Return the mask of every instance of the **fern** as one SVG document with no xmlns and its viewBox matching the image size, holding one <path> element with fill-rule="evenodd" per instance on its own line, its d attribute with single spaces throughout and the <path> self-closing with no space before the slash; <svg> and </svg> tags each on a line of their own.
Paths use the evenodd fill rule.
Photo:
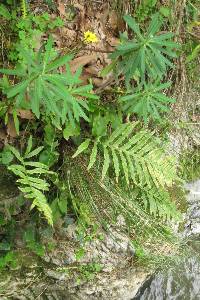
<svg viewBox="0 0 200 300">
<path fill-rule="evenodd" d="M 126 79 L 127 84 L 132 78 L 138 72 L 142 80 L 145 82 L 146 76 L 151 79 L 155 79 L 160 78 L 165 74 L 168 67 L 174 68 L 172 62 L 171 64 L 170 58 L 178 57 L 177 56 L 174 50 L 179 48 L 179 45 L 171 40 L 173 37 L 173 33 L 156 34 L 159 32 L 162 23 L 159 18 L 159 14 L 153 15 L 153 17 L 148 29 L 146 33 L 143 33 L 139 27 L 139 26 L 131 16 L 125 16 L 124 19 L 135 35 L 134 39 L 130 41 L 124 38 L 122 42 L 111 55 L 111 57 L 115 63 L 119 72 L 124 74 Z"/>
<path fill-rule="evenodd" d="M 113 221 L 118 215 L 122 215 L 127 222 L 135 236 L 142 239 L 151 239 L 153 237 L 157 239 L 166 239 L 165 232 L 166 229 L 162 218 L 155 218 L 156 213 L 155 204 L 150 208 L 154 210 L 155 215 L 149 214 L 147 209 L 142 205 L 140 200 L 144 198 L 146 202 L 147 194 L 138 187 L 131 189 L 127 189 L 111 180 L 107 175 L 103 182 L 101 179 L 101 173 L 97 167 L 91 170 L 87 170 L 87 163 L 85 158 L 82 156 L 71 160 L 66 157 L 63 172 L 63 181 L 68 183 L 72 201 L 76 208 L 83 204 L 87 205 L 91 219 L 104 225 L 113 223 Z M 159 207 L 161 212 L 163 206 L 165 210 L 163 211 L 172 217 L 179 218 L 179 214 L 169 198 L 169 194 L 164 202 Z M 153 197 L 150 202 L 155 202 Z M 159 205 L 159 201 L 157 201 L 157 205 Z"/>
<path fill-rule="evenodd" d="M 129 114 L 136 113 L 140 117 L 146 122 L 150 118 L 161 120 L 160 113 L 169 111 L 167 104 L 175 102 L 175 99 L 169 98 L 160 91 L 169 87 L 170 83 L 159 84 L 159 85 L 148 83 L 150 84 L 139 85 L 136 89 L 132 91 L 128 91 L 126 95 L 120 98 L 119 99 L 123 106 L 124 111 Z"/>
<path fill-rule="evenodd" d="M 97 159 L 98 153 L 103 155 L 102 180 L 104 179 L 107 174 L 109 169 L 114 169 L 116 180 L 118 183 L 119 178 L 125 177 L 127 184 L 131 182 L 141 189 L 142 189 L 150 206 L 150 210 L 155 213 L 158 212 L 163 215 L 167 215 L 165 211 L 161 207 L 165 202 L 165 190 L 166 186 L 172 186 L 173 182 L 178 179 L 176 173 L 176 165 L 174 159 L 166 155 L 165 151 L 161 148 L 153 135 L 146 130 L 141 130 L 133 134 L 133 130 L 137 128 L 138 122 L 132 123 L 123 124 L 117 129 L 106 139 L 98 139 L 95 141 L 91 152 L 88 170 L 92 168 Z M 86 139 L 78 148 L 76 152 L 73 156 L 74 158 L 87 149 L 92 141 L 90 139 Z M 170 203 L 167 209 L 170 215 L 170 205 L 173 211 L 174 209 Z M 152 208 L 153 204 L 150 200 L 154 201 L 155 210 Z"/>
<path fill-rule="evenodd" d="M 27 14 L 26 0 L 20 0 L 21 5 L 21 9 L 23 18 L 26 18 Z"/>
<path fill-rule="evenodd" d="M 32 158 L 38 155 L 42 151 L 43 147 L 39 147 L 33 150 L 32 149 L 32 137 L 29 138 L 27 149 L 22 157 L 18 151 L 13 146 L 9 145 L 9 148 L 19 162 L 19 164 L 13 164 L 7 168 L 20 178 L 16 181 L 19 185 L 19 189 L 24 195 L 28 199 L 32 200 L 31 210 L 35 207 L 42 213 L 50 225 L 53 225 L 51 208 L 49 206 L 46 198 L 44 194 L 45 191 L 49 191 L 49 185 L 44 178 L 38 178 L 38 176 L 51 174 L 54 172 L 49 171 L 47 166 L 39 162 L 32 161 Z"/>
<path fill-rule="evenodd" d="M 141 130 L 133 135 L 133 129 L 138 125 L 138 121 L 134 123 L 129 123 L 123 124 L 117 129 L 105 140 L 96 139 L 90 157 L 88 169 L 92 167 L 97 159 L 98 145 L 101 145 L 103 151 L 104 159 L 102 171 L 102 178 L 103 180 L 108 171 L 109 167 L 113 164 L 117 182 L 121 173 L 125 176 L 127 183 L 131 180 L 138 185 L 140 184 L 150 186 L 153 181 L 158 186 L 164 187 L 166 185 L 171 186 L 176 176 L 176 167 L 172 158 L 168 157 L 155 141 L 153 135 L 146 130 Z M 79 147 L 73 157 L 75 157 L 88 148 L 91 140 L 87 138 Z"/>
<path fill-rule="evenodd" d="M 43 54 L 41 50 L 37 53 L 30 54 L 28 50 L 20 49 L 24 62 L 16 70 L 4 69 L 0 69 L 0 73 L 10 75 L 14 75 L 21 79 L 19 83 L 4 90 L 8 98 L 15 98 L 15 108 L 22 108 L 31 109 L 38 119 L 40 118 L 41 110 L 45 116 L 49 116 L 55 126 L 59 128 L 67 122 L 69 122 L 73 125 L 82 118 L 87 121 L 90 121 L 85 112 L 90 110 L 89 105 L 87 100 L 97 99 L 98 97 L 91 93 L 92 85 L 80 85 L 81 81 L 79 77 L 81 73 L 80 67 L 74 75 L 70 71 L 68 63 L 72 58 L 72 55 L 68 55 L 57 57 L 53 48 L 53 42 L 50 37 L 46 45 L 46 50 Z M 61 74 L 58 72 L 58 68 L 64 65 L 66 67 L 66 71 Z"/>
</svg>

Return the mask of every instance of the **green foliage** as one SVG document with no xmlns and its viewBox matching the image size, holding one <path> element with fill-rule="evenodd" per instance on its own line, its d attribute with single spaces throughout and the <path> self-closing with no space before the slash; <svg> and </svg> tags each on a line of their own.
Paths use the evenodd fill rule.
<svg viewBox="0 0 200 300">
<path fill-rule="evenodd" d="M 86 236 L 86 228 L 101 227 L 108 228 L 110 223 L 115 223 L 118 216 L 122 215 L 130 232 L 137 236 L 137 256 L 141 258 L 145 255 L 141 241 L 144 237 L 150 240 L 154 238 L 166 241 L 173 237 L 164 224 L 166 219 L 178 219 L 179 215 L 167 189 L 179 182 L 176 172 L 176 162 L 167 152 L 157 137 L 138 122 L 136 118 L 142 118 L 145 123 L 151 120 L 165 122 L 163 114 L 169 111 L 169 104 L 175 102 L 165 94 L 169 84 L 162 82 L 169 68 L 173 68 L 172 59 L 177 57 L 176 51 L 180 46 L 173 41 L 174 35 L 163 26 L 163 16 L 169 19 L 171 8 L 165 4 L 161 4 L 156 0 L 143 0 L 134 5 L 138 8 L 134 13 L 138 23 L 130 16 L 125 16 L 124 20 L 132 31 L 121 35 L 121 42 L 110 56 L 113 62 L 102 71 L 100 75 L 105 76 L 113 69 L 120 80 L 119 90 L 114 86 L 114 94 L 107 96 L 107 90 L 98 98 L 93 92 L 92 84 L 84 85 L 80 79 L 81 67 L 73 74 L 70 70 L 73 58 L 72 54 L 59 55 L 54 47 L 54 40 L 50 38 L 43 44 L 44 37 L 49 36 L 55 28 L 63 26 L 65 21 L 48 14 L 34 15 L 27 11 L 27 1 L 19 0 L 17 9 L 11 6 L 14 2 L 10 0 L 8 5 L 0 4 L 0 15 L 3 22 L 1 31 L 5 34 L 8 27 L 10 42 L 6 43 L 6 49 L 2 55 L 11 61 L 7 65 L 4 58 L 3 64 L 10 68 L 0 70 L 3 75 L 0 84 L 3 96 L 0 105 L 0 117 L 8 128 L 12 119 L 15 127 L 22 150 L 23 155 L 11 145 L 6 145 L 0 155 L 0 162 L 18 177 L 17 184 L 24 197 L 18 204 L 23 211 L 29 200 L 33 201 L 30 209 L 36 207 L 50 225 L 68 226 L 76 216 L 78 220 L 77 236 L 82 245 L 76 252 L 77 261 L 85 256 L 84 241 L 92 239 L 97 233 Z M 44 254 L 45 248 L 39 241 L 36 230 L 31 222 L 24 234 L 24 240 L 28 249 L 40 256 Z M 101 268 L 98 263 L 82 266 L 79 270 L 84 279 L 91 279 Z M 33 134 L 43 146 L 34 148 L 31 137 L 25 150 L 23 145 L 27 132 Z M 56 174 L 48 170 L 53 165 L 62 179 L 56 177 L 54 184 L 55 188 L 50 192 L 50 185 L 47 180 Z M 33 112 L 34 118 L 23 120 L 18 112 L 25 110 Z M 189 61 L 196 61 L 199 50 L 194 43 Z M 0 246 L 6 251 L 10 251 L 13 245 L 6 240 Z M 0 264 L 8 266 L 13 259 L 5 256 Z M 8 222 L 2 213 L 0 217 L 0 225 L 7 226 Z M 12 223 L 14 213 L 8 213 Z M 9 66 L 16 62 L 14 70 Z M 45 1 L 48 5 L 52 5 L 52 1 Z M 71 159 L 75 146 L 77 150 Z M 120 1 L 115 1 L 121 7 Z M 158 9 L 159 13 L 152 15 Z M 147 26 L 142 22 L 147 20 Z M 69 212 L 74 214 L 69 217 Z M 48 234 L 44 232 L 46 239 Z"/>
<path fill-rule="evenodd" d="M 57 162 L 59 157 L 59 153 L 57 150 L 57 148 L 59 145 L 58 137 L 56 133 L 56 129 L 52 126 L 50 122 L 48 122 L 44 127 L 44 143 L 43 141 L 44 148 L 40 153 L 39 157 L 39 161 L 45 164 L 50 167 L 51 167 Z"/>
<path fill-rule="evenodd" d="M 85 204 L 88 208 L 88 212 L 93 223 L 101 224 L 105 228 L 109 228 L 109 224 L 113 224 L 115 222 L 118 215 L 123 216 L 125 221 L 131 232 L 134 232 L 134 236 L 145 240 L 146 239 L 167 240 L 170 242 L 172 235 L 166 234 L 166 228 L 164 224 L 164 219 L 168 214 L 168 218 L 173 217 L 178 218 L 179 214 L 171 200 L 169 195 L 166 191 L 162 193 L 161 189 L 154 189 L 151 194 L 150 191 L 141 186 L 135 187 L 137 186 L 127 188 L 122 184 L 113 182 L 108 176 L 105 176 L 104 181 L 101 180 L 101 173 L 98 167 L 88 171 L 86 159 L 83 156 L 75 158 L 73 162 L 69 158 L 65 160 L 65 164 L 62 169 L 65 171 L 63 180 L 68 183 L 72 201 L 75 202 L 77 207 L 81 204 Z M 149 198 L 147 207 L 145 207 L 145 199 Z M 85 218 L 82 216 L 78 215 L 79 218 Z"/>
<path fill-rule="evenodd" d="M 53 172 L 49 171 L 47 166 L 45 164 L 31 160 L 36 156 L 42 151 L 43 147 L 39 147 L 32 150 L 32 137 L 30 137 L 28 143 L 27 148 L 23 156 L 19 154 L 19 151 L 12 146 L 9 146 L 10 150 L 19 162 L 19 164 L 12 164 L 7 168 L 14 173 L 14 174 L 20 178 L 16 181 L 19 185 L 19 190 L 24 194 L 25 198 L 32 200 L 31 210 L 35 207 L 42 213 L 50 225 L 53 225 L 52 213 L 50 208 L 47 202 L 47 200 L 44 194 L 45 191 L 49 191 L 49 185 L 45 179 L 37 177 L 40 176 L 46 176 L 49 174 L 53 174 Z"/>
<path fill-rule="evenodd" d="M 52 201 L 50 206 L 52 211 L 53 219 L 53 223 L 55 223 L 64 216 L 66 215 L 68 207 L 68 202 L 66 197 L 62 197 L 62 193 L 61 192 L 61 196 L 56 198 Z"/>
<path fill-rule="evenodd" d="M 1 4 L 0 5 L 0 16 L 4 17 L 6 20 L 10 20 L 11 19 L 11 15 L 9 11 L 5 5 Z"/>
<path fill-rule="evenodd" d="M 158 214 L 161 216 L 169 218 L 176 216 L 176 210 L 173 204 L 170 204 L 170 198 L 168 194 L 165 190 L 166 186 L 170 187 L 178 178 L 176 174 L 176 165 L 174 159 L 168 155 L 167 155 L 153 135 L 147 131 L 142 129 L 134 133 L 134 131 L 139 123 L 131 123 L 123 124 L 117 129 L 107 138 L 103 140 L 99 138 L 95 141 L 91 153 L 88 168 L 89 171 L 93 166 L 99 157 L 103 156 L 102 179 L 104 179 L 108 172 L 109 168 L 114 169 L 116 180 L 125 178 L 127 184 L 133 183 L 137 187 L 141 188 L 143 193 L 141 197 L 146 209 L 149 205 L 149 209 L 152 214 Z M 78 148 L 73 157 L 74 158 L 86 150 L 89 147 L 91 140 L 87 138 Z"/>
<path fill-rule="evenodd" d="M 98 144 L 101 143 L 104 156 L 102 175 L 103 180 L 110 166 L 114 166 L 115 174 L 117 182 L 122 173 L 125 176 L 127 184 L 131 180 L 136 184 L 151 186 L 152 178 L 156 186 L 172 185 L 174 179 L 176 179 L 176 170 L 173 159 L 172 161 L 159 146 L 152 134 L 145 130 L 141 130 L 133 135 L 133 131 L 138 124 L 137 122 L 135 123 L 129 123 L 123 124 L 110 135 L 106 140 L 102 141 L 98 138 L 95 142 L 92 150 L 88 167 L 88 171 L 92 167 L 97 159 L 98 148 Z M 88 148 L 90 140 L 86 139 L 79 147 L 73 157 L 75 157 Z"/>
<path fill-rule="evenodd" d="M 21 55 L 20 48 L 29 49 L 29 52 L 34 52 L 34 49 L 39 49 L 41 41 L 41 37 L 47 32 L 63 26 L 64 24 L 63 20 L 59 17 L 52 19 L 48 13 L 44 13 L 40 15 L 34 15 L 30 13 L 27 16 L 26 4 L 21 7 L 22 12 L 24 17 L 18 17 L 17 9 L 15 10 L 11 5 L 12 11 L 9 10 L 3 3 L 0 7 L 0 17 L 3 16 L 3 25 L 1 29 L 3 34 L 7 36 L 7 31 L 11 35 L 13 40 L 11 44 L 9 42 L 7 48 L 8 53 L 7 53 L 9 60 L 16 62 L 16 61 L 23 60 L 23 55 Z M 24 2 L 26 0 L 19 0 Z M 24 15 L 23 10 L 25 13 Z"/>
<path fill-rule="evenodd" d="M 8 267 L 15 268 L 17 264 L 16 256 L 14 252 L 12 251 L 7 252 L 3 257 L 2 255 L 0 258 L 0 269 L 2 269 L 6 267 Z"/>
<path fill-rule="evenodd" d="M 9 147 L 10 146 L 5 146 L 3 150 L 0 154 L 0 162 L 4 165 L 8 166 L 12 161 L 14 157 L 14 156 L 12 152 Z"/>
<path fill-rule="evenodd" d="M 139 22 L 143 21 L 152 14 L 156 5 L 158 1 L 156 0 L 142 0 L 139 6 L 136 10 L 136 17 Z"/>
<path fill-rule="evenodd" d="M 26 1 L 27 0 L 20 0 L 21 4 L 22 17 L 25 18 L 26 18 L 27 14 L 27 9 L 26 4 L 27 6 Z"/>
<path fill-rule="evenodd" d="M 124 39 L 120 45 L 116 49 L 112 55 L 111 53 L 111 58 L 116 61 L 116 67 L 119 72 L 125 75 L 125 78 L 127 83 L 132 79 L 134 75 L 138 72 L 140 77 L 142 81 L 146 81 L 146 77 L 150 79 L 161 79 L 165 75 L 168 68 L 169 67 L 173 68 L 174 67 L 170 59 L 177 57 L 176 53 L 174 50 L 179 48 L 178 44 L 172 41 L 174 34 L 169 32 L 161 34 L 158 33 L 162 25 L 161 21 L 158 14 L 157 14 L 152 17 L 152 20 L 146 33 L 142 32 L 139 26 L 131 16 L 125 16 L 124 19 L 128 25 L 135 34 L 134 39 L 130 40 Z"/>
<path fill-rule="evenodd" d="M 79 284 L 83 281 L 89 281 L 94 279 L 96 274 L 100 272 L 102 272 L 101 271 L 103 267 L 100 263 L 96 262 L 91 262 L 93 263 L 82 264 L 72 267 L 60 267 L 56 270 L 62 273 L 68 274 L 70 278 L 74 275 L 76 276 L 77 285 L 78 284 Z"/>
<path fill-rule="evenodd" d="M 189 181 L 193 181 L 199 178 L 200 174 L 200 152 L 198 147 L 197 149 L 193 149 L 183 152 L 180 157 L 180 171 L 182 178 L 188 182 Z"/>
<path fill-rule="evenodd" d="M 44 256 L 45 252 L 45 247 L 41 243 L 36 240 L 36 235 L 34 229 L 35 228 L 29 227 L 24 233 L 24 240 L 26 243 L 26 247 L 32 251 L 39 256 Z"/>
<path fill-rule="evenodd" d="M 74 75 L 70 71 L 68 63 L 72 58 L 72 55 L 58 56 L 55 57 L 55 52 L 53 48 L 53 42 L 50 37 L 46 45 L 46 51 L 43 53 L 40 51 L 32 56 L 28 51 L 21 49 L 21 53 L 23 56 L 25 65 L 22 64 L 14 70 L 6 69 L 0 69 L 0 73 L 11 75 L 15 75 L 22 79 L 20 82 L 5 89 L 4 92 L 8 98 L 13 98 L 14 106 L 18 108 L 22 108 L 31 109 L 37 118 L 40 118 L 41 112 L 50 118 L 55 126 L 59 128 L 67 122 L 69 122 L 73 125 L 82 118 L 86 121 L 90 121 L 85 111 L 89 111 L 88 99 L 92 100 L 97 98 L 92 92 L 92 84 L 80 86 L 81 81 L 79 78 L 81 71 L 80 67 Z M 64 65 L 66 66 L 66 71 L 61 74 L 58 72 L 58 68 Z M 25 98 L 27 97 L 29 101 Z"/>
<path fill-rule="evenodd" d="M 161 92 L 163 89 L 167 89 L 170 85 L 170 83 L 166 83 L 162 84 L 161 83 L 153 84 L 149 83 L 149 84 L 140 85 L 131 91 L 127 91 L 126 95 L 119 98 L 119 100 L 122 104 L 122 108 L 127 114 L 131 114 L 135 113 L 146 122 L 149 118 L 156 119 L 161 121 L 162 117 L 159 113 L 169 112 L 169 108 L 167 105 L 175 102 L 175 100 L 166 96 Z"/>
</svg>

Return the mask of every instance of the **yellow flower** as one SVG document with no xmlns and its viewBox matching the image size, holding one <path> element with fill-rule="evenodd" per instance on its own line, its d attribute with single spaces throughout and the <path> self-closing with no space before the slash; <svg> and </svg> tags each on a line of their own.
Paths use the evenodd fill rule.
<svg viewBox="0 0 200 300">
<path fill-rule="evenodd" d="M 84 42 L 87 43 L 94 43 L 98 42 L 98 38 L 97 38 L 96 34 L 90 31 L 86 31 L 85 33 L 84 31 Z"/>
</svg>

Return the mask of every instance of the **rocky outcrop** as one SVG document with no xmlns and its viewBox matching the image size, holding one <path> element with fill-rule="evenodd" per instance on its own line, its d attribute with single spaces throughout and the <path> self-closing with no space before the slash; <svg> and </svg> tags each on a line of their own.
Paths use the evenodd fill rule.
<svg viewBox="0 0 200 300">
<path fill-rule="evenodd" d="M 187 196 L 188 207 L 187 211 L 185 215 L 185 228 L 183 234 L 186 237 L 200 235 L 200 180 L 197 180 L 197 181 L 186 184 L 185 187 L 189 192 Z"/>
</svg>

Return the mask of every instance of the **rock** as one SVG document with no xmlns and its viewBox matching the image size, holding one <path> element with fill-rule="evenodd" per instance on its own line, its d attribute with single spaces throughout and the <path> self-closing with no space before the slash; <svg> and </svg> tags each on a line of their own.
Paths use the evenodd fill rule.
<svg viewBox="0 0 200 300">
<path fill-rule="evenodd" d="M 187 195 L 188 208 L 186 213 L 185 216 L 185 229 L 183 233 L 183 236 L 187 237 L 200 235 L 200 180 L 196 180 L 196 181 L 188 183 L 185 185 L 185 189 L 189 191 Z"/>
</svg>

